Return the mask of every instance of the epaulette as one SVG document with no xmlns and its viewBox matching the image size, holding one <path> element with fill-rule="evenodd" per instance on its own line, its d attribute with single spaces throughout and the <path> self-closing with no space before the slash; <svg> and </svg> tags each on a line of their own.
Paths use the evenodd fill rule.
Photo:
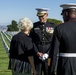
<svg viewBox="0 0 76 75">
<path fill-rule="evenodd" d="M 35 24 L 36 24 L 40 22 L 41 21 L 37 21 L 37 22 L 32 23 Z"/>
<path fill-rule="evenodd" d="M 36 27 L 40 25 L 40 21 L 33 23 L 34 27 Z"/>
</svg>

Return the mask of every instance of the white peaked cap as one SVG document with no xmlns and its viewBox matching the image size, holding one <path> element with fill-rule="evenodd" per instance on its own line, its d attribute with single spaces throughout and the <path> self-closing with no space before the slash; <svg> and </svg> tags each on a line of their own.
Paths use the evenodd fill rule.
<svg viewBox="0 0 76 75">
<path fill-rule="evenodd" d="M 76 4 L 74 3 L 66 3 L 68 4 L 63 4 L 59 6 L 62 7 L 64 9 L 68 9 L 75 8 L 76 10 Z"/>
<path fill-rule="evenodd" d="M 37 16 L 41 16 L 45 14 L 46 12 L 47 14 L 50 9 L 46 8 L 36 8 L 37 12 Z"/>
</svg>

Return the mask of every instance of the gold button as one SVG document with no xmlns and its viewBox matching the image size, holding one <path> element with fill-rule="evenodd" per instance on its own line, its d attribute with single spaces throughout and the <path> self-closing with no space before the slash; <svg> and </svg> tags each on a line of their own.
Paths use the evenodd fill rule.
<svg viewBox="0 0 76 75">
<path fill-rule="evenodd" d="M 43 24 L 43 26 L 44 26 L 44 25 Z"/>
<path fill-rule="evenodd" d="M 44 38 L 43 39 L 44 41 Z"/>
<path fill-rule="evenodd" d="M 43 30 L 44 32 L 44 29 Z"/>
<path fill-rule="evenodd" d="M 43 33 L 42 35 L 44 35 Z"/>
</svg>

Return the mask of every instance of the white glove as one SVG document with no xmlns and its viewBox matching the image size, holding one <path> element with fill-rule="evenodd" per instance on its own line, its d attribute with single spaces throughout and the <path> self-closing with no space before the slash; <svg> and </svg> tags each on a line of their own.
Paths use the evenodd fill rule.
<svg viewBox="0 0 76 75">
<path fill-rule="evenodd" d="M 43 58 L 44 60 L 48 58 L 49 56 L 46 52 L 44 55 L 43 53 Z"/>
<path fill-rule="evenodd" d="M 47 59 L 49 55 L 46 53 L 44 54 L 42 55 L 44 56 L 40 56 L 39 59 L 41 59 L 43 61 Z"/>
</svg>

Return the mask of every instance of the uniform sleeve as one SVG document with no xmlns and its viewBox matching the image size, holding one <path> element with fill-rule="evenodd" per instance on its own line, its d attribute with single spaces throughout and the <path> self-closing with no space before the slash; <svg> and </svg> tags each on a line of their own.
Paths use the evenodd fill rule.
<svg viewBox="0 0 76 75">
<path fill-rule="evenodd" d="M 33 43 L 34 47 L 34 50 L 37 55 L 37 52 L 39 52 L 36 45 L 34 44 Z"/>
<path fill-rule="evenodd" d="M 59 52 L 59 47 L 60 43 L 58 37 L 59 34 L 58 33 L 57 28 L 55 28 L 52 41 L 50 53 L 51 63 L 51 72 L 50 70 L 51 74 L 52 74 L 56 68 L 57 62 L 57 57 L 58 59 L 57 55 Z"/>
<path fill-rule="evenodd" d="M 38 49 L 35 43 L 35 38 L 36 40 L 35 35 L 36 35 L 34 31 L 34 29 L 32 29 L 30 33 L 30 35 L 33 41 L 34 49 L 35 53 L 39 52 L 38 51 Z"/>
</svg>

